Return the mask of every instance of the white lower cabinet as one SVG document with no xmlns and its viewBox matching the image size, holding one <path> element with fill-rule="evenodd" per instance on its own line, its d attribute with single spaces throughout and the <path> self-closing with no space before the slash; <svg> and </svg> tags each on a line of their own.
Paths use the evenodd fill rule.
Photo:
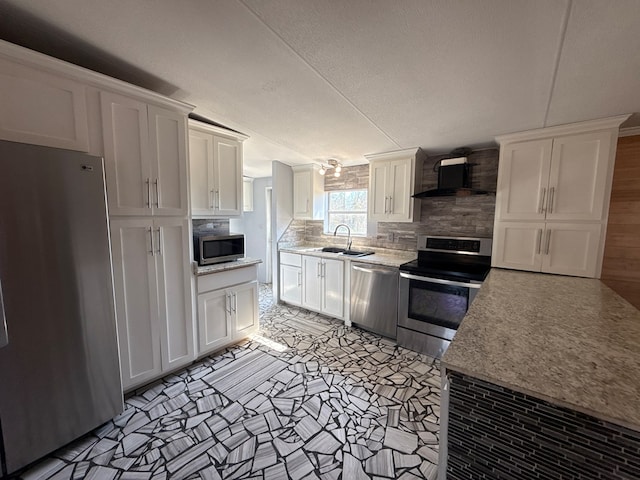
<svg viewBox="0 0 640 480">
<path fill-rule="evenodd" d="M 601 234 L 601 224 L 577 223 L 514 222 L 499 222 L 496 229 L 494 247 L 494 266 L 523 270 L 569 275 L 591 277 L 596 276 Z"/>
<path fill-rule="evenodd" d="M 183 218 L 171 218 L 155 219 L 146 217 L 133 219 L 110 219 L 117 321 L 123 387 L 125 391 L 144 384 L 170 371 L 190 363 L 194 358 L 193 324 L 191 308 L 191 293 L 189 277 L 189 238 L 187 220 Z"/>
<path fill-rule="evenodd" d="M 345 310 L 344 287 L 344 262 L 340 260 L 323 258 L 317 256 L 281 253 L 280 260 L 280 299 L 285 302 L 304 307 L 336 318 L 343 319 Z M 296 266 L 296 258 L 300 266 Z"/>
<path fill-rule="evenodd" d="M 256 279 L 257 271 L 255 267 L 248 267 L 226 272 L 213 273 L 198 278 L 198 352 L 200 356 L 214 352 L 242 339 L 257 331 L 259 326 L 258 305 L 258 284 Z"/>
</svg>

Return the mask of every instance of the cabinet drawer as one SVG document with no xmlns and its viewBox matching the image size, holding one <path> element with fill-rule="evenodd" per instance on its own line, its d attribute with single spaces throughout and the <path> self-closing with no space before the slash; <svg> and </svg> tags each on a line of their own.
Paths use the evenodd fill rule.
<svg viewBox="0 0 640 480">
<path fill-rule="evenodd" d="M 285 252 L 280 252 L 280 263 L 283 265 L 288 265 L 300 267 L 302 266 L 302 258 L 300 254 L 297 254 Z"/>
<path fill-rule="evenodd" d="M 212 273 L 207 275 L 197 276 L 197 290 L 198 294 L 231 286 L 243 283 L 251 282 L 257 280 L 257 265 L 250 265 L 248 266 L 226 271 Z"/>
</svg>

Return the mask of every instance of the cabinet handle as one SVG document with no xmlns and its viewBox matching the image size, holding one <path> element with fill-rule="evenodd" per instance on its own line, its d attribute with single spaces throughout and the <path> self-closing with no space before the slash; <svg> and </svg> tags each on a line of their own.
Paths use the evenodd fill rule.
<svg viewBox="0 0 640 480">
<path fill-rule="evenodd" d="M 226 293 L 225 310 L 230 316 L 232 312 L 231 305 L 231 295 L 230 293 Z"/>
<path fill-rule="evenodd" d="M 391 196 L 389 196 L 389 214 L 393 214 L 393 197 Z"/>
<path fill-rule="evenodd" d="M 214 190 L 210 190 L 210 205 L 213 210 L 215 208 L 214 201 L 215 203 L 214 199 L 215 195 Z"/>
<path fill-rule="evenodd" d="M 4 304 L 2 290 L 2 285 L 0 280 L 0 348 L 7 346 L 9 342 L 7 325 L 6 320 L 6 316 L 4 308 Z"/>
<path fill-rule="evenodd" d="M 154 181 L 155 193 L 155 206 L 158 207 L 159 207 L 159 188 L 158 181 L 157 177 Z"/>
<path fill-rule="evenodd" d="M 539 206 L 538 212 L 541 214 L 542 214 L 546 213 L 545 208 L 545 204 L 546 190 L 547 190 L 544 186 L 542 189 L 541 200 Z"/>
<path fill-rule="evenodd" d="M 233 312 L 236 313 L 237 311 L 237 293 L 234 292 L 232 295 L 233 295 Z"/>
<path fill-rule="evenodd" d="M 158 228 L 157 230 L 158 236 L 158 244 L 157 253 L 158 255 L 162 255 L 163 249 L 163 239 L 161 229 L 162 228 Z"/>
<path fill-rule="evenodd" d="M 322 266 L 321 262 L 318 262 L 317 265 L 317 277 L 320 278 L 321 278 L 321 270 Z"/>
<path fill-rule="evenodd" d="M 150 240 L 150 245 L 151 249 L 149 253 L 153 256 L 155 255 L 154 242 L 153 238 L 153 234 L 152 227 L 148 227 L 148 229 Z"/>
<path fill-rule="evenodd" d="M 304 211 L 309 212 L 309 200 L 307 197 L 306 202 L 306 210 Z"/>
<path fill-rule="evenodd" d="M 151 193 L 150 178 L 147 178 L 145 182 L 147 189 L 147 204 L 146 202 L 147 207 L 151 208 Z"/>
<path fill-rule="evenodd" d="M 297 286 L 302 286 L 302 272 L 297 272 Z"/>
<path fill-rule="evenodd" d="M 555 198 L 555 187 L 551 187 L 549 193 L 549 202 L 548 211 L 549 213 L 553 213 L 553 206 Z"/>
<path fill-rule="evenodd" d="M 220 209 L 220 195 L 219 190 L 216 190 L 214 196 L 214 201 L 215 205 L 214 208 L 216 209 Z M 216 201 L 217 198 L 217 203 Z"/>
<path fill-rule="evenodd" d="M 551 230 L 550 228 L 547 232 L 546 246 L 545 253 L 547 255 L 549 255 L 550 247 L 551 234 Z"/>
<path fill-rule="evenodd" d="M 387 204 L 388 196 L 385 196 L 384 199 L 384 214 L 387 214 L 388 213 Z"/>
<path fill-rule="evenodd" d="M 541 254 L 542 238 L 542 229 L 538 229 L 537 242 L 537 254 L 539 255 Z"/>
</svg>

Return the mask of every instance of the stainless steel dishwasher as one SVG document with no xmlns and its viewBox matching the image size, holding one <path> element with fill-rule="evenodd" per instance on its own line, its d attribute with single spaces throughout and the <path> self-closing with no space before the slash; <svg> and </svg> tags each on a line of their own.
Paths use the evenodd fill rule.
<svg viewBox="0 0 640 480">
<path fill-rule="evenodd" d="M 399 273 L 398 268 L 388 267 L 365 263 L 351 262 L 351 299 L 350 316 L 351 322 L 364 329 L 395 339 L 397 324 L 397 308 Z"/>
</svg>

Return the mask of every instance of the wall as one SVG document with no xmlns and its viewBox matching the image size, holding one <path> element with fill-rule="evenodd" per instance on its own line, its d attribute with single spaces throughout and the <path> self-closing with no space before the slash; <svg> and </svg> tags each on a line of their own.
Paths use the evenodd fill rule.
<svg viewBox="0 0 640 480">
<path fill-rule="evenodd" d="M 373 232 L 366 238 L 356 237 L 353 242 L 353 248 L 361 247 L 388 248 L 407 250 L 415 250 L 418 234 L 492 237 L 495 205 L 495 194 L 457 197 L 432 197 L 418 200 L 421 204 L 421 215 L 419 223 L 397 223 L 381 222 L 377 224 L 377 231 Z M 468 162 L 474 164 L 472 171 L 472 186 L 477 189 L 482 189 L 496 192 L 499 151 L 497 148 L 476 151 L 469 155 Z M 324 221 L 295 221 L 286 235 L 287 241 L 292 242 L 304 241 L 327 244 L 333 244 L 335 240 L 333 236 L 323 234 Z M 329 176 L 325 178 L 325 191 L 347 189 L 368 188 L 369 165 L 343 168 L 341 177 L 337 178 Z M 448 156 L 442 155 L 427 158 L 423 166 L 421 185 L 417 191 L 433 189 L 437 187 L 437 174 L 433 168 L 438 161 Z"/>
<path fill-rule="evenodd" d="M 272 161 L 272 206 L 272 220 L 271 218 L 273 239 L 272 256 L 273 273 L 272 278 L 273 292 L 278 292 L 278 250 L 278 244 L 281 240 L 293 218 L 293 171 L 290 166 L 278 161 Z"/>
<path fill-rule="evenodd" d="M 271 187 L 272 183 L 272 177 L 265 177 L 263 178 L 257 178 L 252 182 L 253 186 L 254 209 L 250 212 L 243 212 L 243 217 L 230 219 L 229 224 L 232 232 L 241 233 L 245 234 L 245 248 L 247 257 L 263 259 L 263 263 L 258 265 L 258 281 L 263 282 L 270 283 L 272 279 L 266 279 L 267 239 L 267 209 L 265 193 L 267 187 Z"/>
<path fill-rule="evenodd" d="M 640 308 L 640 135 L 619 138 L 615 163 L 611 198 L 601 280 L 637 308 Z"/>
</svg>

